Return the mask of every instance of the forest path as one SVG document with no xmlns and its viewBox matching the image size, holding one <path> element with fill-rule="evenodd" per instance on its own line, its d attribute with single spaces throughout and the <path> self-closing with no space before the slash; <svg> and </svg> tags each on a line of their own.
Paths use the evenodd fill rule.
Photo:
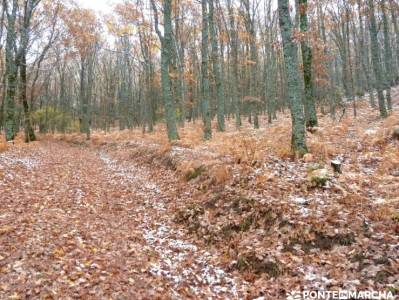
<svg viewBox="0 0 399 300">
<path fill-rule="evenodd" d="M 155 170 L 131 163 L 119 162 L 109 154 L 82 147 L 76 147 L 61 143 L 48 143 L 42 142 L 26 148 L 15 148 L 0 155 L 0 299 L 44 298 L 49 299 L 75 298 L 96 299 L 177 299 L 197 298 L 230 299 L 242 298 L 246 283 L 217 267 L 217 258 L 208 252 L 188 242 L 183 231 L 173 225 L 170 205 L 174 200 L 171 195 L 175 192 L 173 174 L 166 171 Z"/>
</svg>

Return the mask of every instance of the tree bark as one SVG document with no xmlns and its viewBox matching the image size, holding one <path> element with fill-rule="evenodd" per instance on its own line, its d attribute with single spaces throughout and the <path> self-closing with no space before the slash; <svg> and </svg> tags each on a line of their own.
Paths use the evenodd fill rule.
<svg viewBox="0 0 399 300">
<path fill-rule="evenodd" d="M 154 11 L 155 22 L 155 26 L 157 34 L 160 39 L 161 43 L 161 80 L 162 92 L 164 100 L 166 119 L 167 128 L 169 141 L 173 141 L 179 139 L 176 123 L 176 112 L 175 103 L 172 98 L 171 91 L 171 86 L 169 70 L 171 59 L 173 52 L 172 22 L 171 15 L 172 0 L 164 0 L 163 3 L 164 27 L 164 35 L 162 36 L 158 26 L 158 15 L 156 5 L 154 0 L 150 0 Z"/>
<path fill-rule="evenodd" d="M 240 107 L 240 103 L 238 93 L 238 35 L 237 30 L 235 22 L 234 9 L 232 5 L 231 0 L 227 0 L 229 14 L 230 32 L 230 48 L 232 60 L 231 75 L 231 89 L 232 101 L 234 108 L 236 129 L 240 128 L 241 124 Z"/>
<path fill-rule="evenodd" d="M 307 127 L 314 127 L 318 125 L 314 95 L 312 69 L 312 50 L 309 45 L 308 28 L 308 20 L 307 15 L 308 5 L 307 0 L 299 0 L 300 20 L 300 27 L 301 31 L 304 35 L 301 41 L 302 58 L 303 62 L 304 84 L 304 101 L 305 123 Z"/>
<path fill-rule="evenodd" d="M 14 140 L 16 135 L 15 112 L 15 100 L 17 85 L 17 80 L 18 68 L 16 62 L 15 63 L 14 45 L 16 37 L 15 26 L 16 17 L 17 9 L 17 1 L 15 0 L 12 1 L 12 5 L 11 12 L 7 11 L 8 7 L 7 0 L 3 0 L 3 4 L 7 12 L 7 21 L 8 27 L 7 26 L 6 49 L 6 68 L 5 72 L 6 84 L 5 111 L 5 132 L 6 140 L 9 141 Z"/>
<path fill-rule="evenodd" d="M 209 0 L 209 28 L 212 51 L 213 74 L 214 74 L 216 90 L 217 104 L 217 125 L 218 131 L 222 132 L 225 131 L 225 117 L 224 119 L 225 109 L 224 88 L 222 78 L 221 68 L 220 64 L 219 51 L 218 43 L 216 33 L 214 17 L 214 0 Z"/>
<path fill-rule="evenodd" d="M 375 102 L 372 76 L 370 74 L 369 58 L 368 47 L 366 46 L 365 39 L 363 16 L 362 17 L 361 6 L 362 8 L 361 0 L 357 0 L 359 20 L 359 45 L 361 54 L 361 58 L 360 56 L 362 70 L 366 79 L 366 88 L 369 94 L 369 98 L 371 107 L 375 107 Z"/>
<path fill-rule="evenodd" d="M 209 102 L 210 92 L 208 72 L 208 26 L 207 0 L 202 0 L 202 40 L 201 55 L 202 61 L 201 65 L 202 85 L 202 98 L 201 102 L 202 106 L 202 111 L 204 126 L 204 139 L 209 141 L 212 137 L 211 120 L 211 115 Z"/>
<path fill-rule="evenodd" d="M 370 24 L 370 34 L 371 44 L 372 60 L 374 72 L 376 80 L 376 85 L 380 115 L 383 119 L 387 117 L 387 113 L 383 91 L 384 85 L 384 80 L 382 72 L 382 68 L 380 62 L 380 55 L 378 41 L 377 31 L 377 27 L 375 15 L 374 0 L 368 0 L 368 4 Z"/>
<path fill-rule="evenodd" d="M 297 47 L 292 37 L 292 30 L 293 28 L 290 16 L 288 0 L 278 0 L 279 23 L 282 39 L 286 73 L 287 73 L 287 88 L 292 120 L 292 149 L 295 154 L 301 156 L 307 152 L 305 129 L 305 123 L 302 102 L 303 95 L 301 91 L 300 82 L 300 78 L 298 68 L 298 54 Z"/>
<path fill-rule="evenodd" d="M 381 0 L 382 21 L 383 25 L 384 45 L 384 52 L 385 74 L 385 85 L 387 105 L 388 110 L 392 110 L 391 86 L 393 85 L 394 72 L 393 71 L 393 62 L 392 51 L 391 47 L 390 36 L 388 20 L 386 10 L 386 4 L 385 0 Z"/>
<path fill-rule="evenodd" d="M 40 1 L 30 0 L 25 1 L 23 25 L 21 29 L 21 40 L 20 51 L 17 58 L 17 63 L 20 69 L 20 99 L 23 105 L 24 112 L 25 142 L 35 141 L 36 139 L 34 131 L 31 122 L 30 110 L 27 98 L 27 69 L 26 54 L 29 42 L 30 26 L 32 16 L 35 5 Z"/>
</svg>

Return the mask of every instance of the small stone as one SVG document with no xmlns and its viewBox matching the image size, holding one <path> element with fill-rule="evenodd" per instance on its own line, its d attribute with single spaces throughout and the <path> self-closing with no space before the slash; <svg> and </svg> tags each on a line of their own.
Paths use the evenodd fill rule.
<svg viewBox="0 0 399 300">
<path fill-rule="evenodd" d="M 301 197 L 295 197 L 297 198 L 293 198 L 293 202 L 297 203 L 296 204 L 302 205 L 306 205 L 310 202 L 306 199 Z"/>
<path fill-rule="evenodd" d="M 342 171 L 342 163 L 339 159 L 335 159 L 331 161 L 331 165 L 334 171 L 334 173 L 340 173 L 341 175 Z"/>
<path fill-rule="evenodd" d="M 325 186 L 328 180 L 329 180 L 328 171 L 328 170 L 324 168 L 322 169 L 318 169 L 313 171 L 309 174 L 308 179 L 310 182 L 312 186 L 317 187 L 317 186 L 321 187 Z"/>
<path fill-rule="evenodd" d="M 375 129 L 367 129 L 366 131 L 365 129 L 365 134 L 371 136 L 371 135 L 375 135 L 377 132 L 377 130 Z"/>
</svg>

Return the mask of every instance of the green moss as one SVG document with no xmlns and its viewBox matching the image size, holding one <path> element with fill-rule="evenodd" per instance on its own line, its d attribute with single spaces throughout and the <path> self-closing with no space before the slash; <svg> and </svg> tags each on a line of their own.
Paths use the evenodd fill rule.
<svg viewBox="0 0 399 300">
<path fill-rule="evenodd" d="M 399 287 L 390 286 L 386 288 L 388 289 L 387 290 L 393 294 L 394 296 L 399 294 Z"/>
<path fill-rule="evenodd" d="M 364 262 L 362 261 L 366 259 L 367 258 L 363 255 L 365 254 L 361 252 L 360 253 L 356 253 L 351 259 L 350 261 L 353 263 L 356 262 L 360 262 L 358 263 Z"/>
<path fill-rule="evenodd" d="M 244 196 L 240 195 L 239 197 L 235 198 L 232 202 L 231 207 L 234 211 L 239 213 L 243 212 L 247 212 L 251 210 L 253 206 L 254 202 L 253 200 Z"/>
<path fill-rule="evenodd" d="M 197 220 L 200 215 L 204 214 L 204 208 L 201 206 L 197 204 L 193 204 L 185 208 L 178 211 L 177 212 L 175 216 L 174 221 L 178 223 L 183 223 L 192 222 L 196 220 Z"/>
<path fill-rule="evenodd" d="M 238 225 L 233 223 L 231 223 L 222 227 L 220 231 L 221 235 L 224 239 L 230 239 L 233 234 L 241 231 L 241 226 Z"/>
<path fill-rule="evenodd" d="M 239 271 L 243 272 L 250 271 L 258 275 L 264 274 L 268 274 L 269 276 L 274 278 L 279 276 L 283 274 L 283 267 L 281 263 L 277 261 L 272 261 L 264 259 L 259 259 L 254 253 L 249 255 L 243 255 L 238 257 L 236 266 Z"/>
<path fill-rule="evenodd" d="M 378 271 L 375 277 L 376 282 L 381 283 L 385 283 L 387 279 L 387 278 L 391 276 L 391 273 L 387 271 L 383 270 L 379 271 Z"/>
<path fill-rule="evenodd" d="M 249 216 L 245 218 L 244 219 L 241 223 L 240 226 L 240 230 L 244 232 L 249 230 L 254 221 L 252 216 Z"/>
<path fill-rule="evenodd" d="M 392 220 L 396 222 L 399 222 L 399 213 L 394 213 L 392 217 Z"/>
<path fill-rule="evenodd" d="M 322 168 L 324 169 L 319 169 L 312 171 L 309 175 L 309 180 L 313 187 L 320 187 L 325 186 L 328 180 L 329 180 L 328 171 L 329 170 Z"/>
<path fill-rule="evenodd" d="M 184 176 L 186 181 L 190 181 L 198 177 L 204 172 L 205 168 L 202 166 L 199 167 L 192 170 L 189 170 Z"/>
<path fill-rule="evenodd" d="M 317 186 L 325 186 L 326 182 L 327 182 L 327 178 L 323 177 L 313 177 L 312 179 L 312 183 L 313 183 Z"/>
<path fill-rule="evenodd" d="M 294 245 L 301 245 L 303 251 L 307 253 L 311 250 L 317 248 L 323 250 L 331 250 L 335 245 L 348 246 L 355 242 L 355 238 L 353 233 L 343 234 L 337 234 L 332 236 L 324 234 L 325 233 L 315 232 L 315 239 L 309 240 L 302 240 L 298 238 L 294 238 L 284 245 L 284 251 L 290 252 L 294 252 Z"/>
<path fill-rule="evenodd" d="M 247 261 L 246 262 L 246 257 L 244 256 L 240 256 L 237 261 L 237 265 L 236 265 L 238 270 L 242 271 L 246 270 L 249 265 Z"/>
</svg>

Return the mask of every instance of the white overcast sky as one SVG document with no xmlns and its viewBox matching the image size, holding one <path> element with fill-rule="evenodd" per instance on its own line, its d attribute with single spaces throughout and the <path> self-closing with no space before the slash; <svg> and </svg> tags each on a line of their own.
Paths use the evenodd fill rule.
<svg viewBox="0 0 399 300">
<path fill-rule="evenodd" d="M 110 12 L 113 3 L 114 4 L 119 2 L 121 1 L 115 0 L 75 0 L 79 3 L 84 7 L 86 8 L 90 8 L 100 12 L 106 13 Z M 273 0 L 273 3 L 276 8 L 277 6 L 277 0 Z M 291 3 L 294 0 L 290 0 Z"/>
<path fill-rule="evenodd" d="M 83 7 L 92 9 L 102 14 L 112 13 L 112 6 L 119 2 L 123 2 L 120 0 L 74 0 L 78 3 Z M 273 0 L 272 2 L 275 9 L 277 8 L 277 0 Z M 289 0 L 291 5 L 294 6 L 294 0 Z M 263 0 L 260 0 L 261 5 Z M 336 0 L 331 0 L 334 1 L 338 1 Z M 262 5 L 259 6 L 262 7 Z"/>
<path fill-rule="evenodd" d="M 111 11 L 112 2 L 113 3 L 117 2 L 117 0 L 77 0 L 77 2 L 83 6 L 83 7 L 93 9 L 96 11 L 104 13 L 107 13 Z"/>
</svg>

